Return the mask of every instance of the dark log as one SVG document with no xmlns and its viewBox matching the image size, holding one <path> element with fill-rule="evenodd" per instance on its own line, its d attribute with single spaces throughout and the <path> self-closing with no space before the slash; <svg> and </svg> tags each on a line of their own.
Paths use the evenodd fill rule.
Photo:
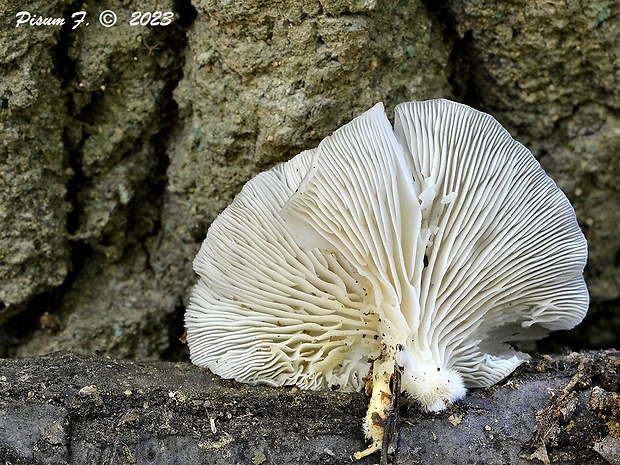
<svg viewBox="0 0 620 465">
<path fill-rule="evenodd" d="M 365 447 L 360 427 L 367 401 L 362 393 L 309 392 L 291 388 L 256 387 L 223 380 L 188 363 L 141 362 L 59 353 L 39 358 L 0 360 L 0 456 L 2 464 L 275 464 L 350 464 L 352 453 Z M 438 414 L 424 413 L 412 406 L 397 419 L 397 451 L 389 458 L 393 464 L 507 464 L 556 463 L 565 464 L 620 465 L 620 402 L 618 394 L 620 382 L 620 354 L 617 350 L 537 357 L 522 366 L 515 374 L 492 388 L 471 390 L 463 401 Z M 378 454 L 360 461 L 360 465 L 377 463 L 382 457 Z"/>
</svg>

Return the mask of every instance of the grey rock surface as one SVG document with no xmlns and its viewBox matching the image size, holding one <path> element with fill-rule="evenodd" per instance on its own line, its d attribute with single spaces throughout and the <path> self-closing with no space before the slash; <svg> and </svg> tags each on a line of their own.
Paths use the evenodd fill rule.
<svg viewBox="0 0 620 465">
<path fill-rule="evenodd" d="M 10 2 L 3 4 L 3 17 L 13 23 L 16 12 L 26 9 L 43 17 L 62 17 L 69 23 L 65 26 L 40 28 L 27 26 L 7 28 L 16 37 L 7 37 L 6 44 L 14 46 L 21 41 L 34 55 L 26 77 L 2 74 L 8 85 L 16 85 L 30 75 L 43 75 L 56 86 L 33 84 L 47 109 L 34 102 L 28 107 L 36 118 L 11 111 L 3 114 L 24 134 L 41 132 L 39 145 L 58 151 L 56 157 L 65 174 L 56 190 L 46 187 L 56 179 L 47 172 L 40 176 L 44 184 L 37 186 L 35 176 L 23 180 L 9 173 L 3 178 L 9 187 L 37 193 L 40 198 L 17 192 L 20 200 L 6 199 L 2 209 L 20 217 L 28 215 L 30 227 L 8 219 L 2 233 L 11 232 L 0 255 L 11 260 L 12 266 L 5 271 L 0 267 L 0 294 L 19 287 L 19 293 L 10 298 L 37 316 L 49 311 L 60 325 L 53 331 L 42 330 L 32 341 L 20 347 L 21 356 L 63 348 L 84 351 L 98 350 L 124 357 L 157 358 L 170 346 L 169 333 L 181 304 L 178 290 L 161 286 L 151 267 L 145 242 L 157 231 L 164 187 L 166 159 L 163 141 L 171 125 L 172 91 L 181 76 L 182 57 L 177 53 L 186 41 L 180 27 L 136 27 L 129 24 L 131 11 L 177 10 L 175 2 L 135 2 L 112 2 L 108 7 L 116 11 L 119 19 L 115 27 L 107 29 L 98 24 L 97 17 L 102 8 L 95 2 L 84 4 L 60 2 L 50 5 L 44 2 Z M 6 150 L 13 157 L 20 156 L 24 167 L 50 159 L 10 145 Z M 88 25 L 72 29 L 71 13 L 86 10 Z M 35 49 L 28 43 L 44 31 L 52 38 Z M 44 276 L 49 285 L 25 286 L 23 281 L 33 282 L 35 272 Z M 24 210 L 22 203 L 31 201 L 46 213 L 33 214 Z M 47 238 L 47 229 L 56 226 L 59 239 Z M 55 126 L 56 134 L 38 120 L 45 117 Z M 28 64 L 18 57 L 13 60 L 23 67 Z M 23 244 L 31 244 L 31 258 Z M 51 205 L 57 196 L 61 205 Z M 15 246 L 24 252 L 16 255 Z"/>
<path fill-rule="evenodd" d="M 360 426 L 367 400 L 363 394 L 301 391 L 297 389 L 248 386 L 222 380 L 204 370 L 185 363 L 119 361 L 103 357 L 57 353 L 41 358 L 0 361 L 0 459 L 16 464 L 79 464 L 88 463 L 143 464 L 201 463 L 206 464 L 351 464 L 351 454 L 365 447 Z M 414 407 L 400 415 L 398 448 L 391 463 L 436 465 L 455 464 L 520 465 L 542 463 L 544 457 L 552 463 L 606 465 L 602 444 L 613 443 L 620 419 L 618 397 L 620 357 L 617 352 L 607 351 L 541 358 L 533 361 L 499 385 L 488 389 L 471 391 L 463 401 L 438 414 L 422 413 Z M 378 455 L 358 461 L 361 465 L 379 462 Z"/>
<path fill-rule="evenodd" d="M 25 32 L 13 25 L 14 5 L 3 2 L 0 6 L 0 17 L 3 21 L 0 30 L 0 130 L 0 243 L 0 323 L 24 308 L 26 302 L 35 295 L 61 285 L 66 278 L 71 266 L 66 222 L 70 204 L 66 201 L 67 183 L 71 177 L 63 135 L 67 119 L 62 109 L 66 102 L 66 93 L 62 87 L 62 78 L 55 73 L 55 51 L 60 35 L 59 29 L 36 29 Z M 63 7 L 60 0 L 37 4 L 42 15 Z"/>
</svg>

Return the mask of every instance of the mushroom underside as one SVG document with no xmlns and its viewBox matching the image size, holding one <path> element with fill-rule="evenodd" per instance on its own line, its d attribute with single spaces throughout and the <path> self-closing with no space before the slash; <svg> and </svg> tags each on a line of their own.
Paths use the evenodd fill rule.
<svg viewBox="0 0 620 465">
<path fill-rule="evenodd" d="M 393 129 L 379 104 L 323 140 L 316 149 L 307 151 L 251 180 L 211 226 L 193 265 L 200 278 L 192 293 L 186 316 L 187 337 L 192 361 L 228 379 L 279 386 L 295 385 L 305 389 L 335 388 L 359 391 L 371 374 L 376 386 L 389 386 L 390 366 L 403 366 L 403 390 L 426 409 L 437 410 L 462 397 L 466 387 L 490 386 L 511 373 L 527 356 L 512 349 L 511 342 L 544 337 L 549 331 L 572 328 L 584 318 L 589 298 L 582 275 L 588 249 L 569 202 L 527 149 L 517 142 L 491 116 L 444 99 L 398 105 Z M 381 410 L 385 404 L 371 399 L 371 407 Z M 403 347 L 403 355 L 396 356 L 396 347 Z M 379 362 L 383 375 L 376 375 Z"/>
</svg>

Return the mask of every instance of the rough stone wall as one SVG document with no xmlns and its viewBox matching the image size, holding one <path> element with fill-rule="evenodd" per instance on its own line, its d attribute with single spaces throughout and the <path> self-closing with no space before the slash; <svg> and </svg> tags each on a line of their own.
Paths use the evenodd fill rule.
<svg viewBox="0 0 620 465">
<path fill-rule="evenodd" d="M 4 2 L 2 34 L 12 34 L 1 42 L 11 51 L 19 44 L 23 52 L 4 55 L 21 74 L 1 73 L 2 89 L 10 107 L 1 114 L 14 128 L 16 141 L 33 140 L 28 146 L 1 144 L 9 159 L 20 157 L 25 173 L 23 181 L 10 173 L 3 176 L 4 182 L 17 192 L 1 204 L 8 216 L 27 217 L 32 225 L 7 221 L 2 234 L 11 233 L 0 251 L 11 266 L 6 271 L 0 267 L 1 293 L 16 287 L 20 292 L 11 294 L 4 305 L 15 302 L 27 310 L 21 319 L 8 321 L 0 338 L 5 348 L 18 347 L 21 356 L 64 348 L 88 352 L 98 350 L 118 356 L 157 358 L 168 348 L 170 326 L 176 319 L 175 310 L 181 306 L 179 287 L 163 289 L 150 265 L 145 242 L 158 231 L 167 162 L 166 142 L 176 108 L 171 94 L 181 76 L 186 33 L 177 22 L 171 27 L 133 27 L 128 24 L 131 11 L 179 10 L 177 2 L 141 1 L 126 2 L 27 2 Z M 29 11 L 33 16 L 64 18 L 67 23 L 64 27 L 15 25 L 17 11 Z M 98 25 L 97 16 L 104 8 L 116 11 L 118 24 L 110 29 Z M 24 82 L 31 82 L 38 100 L 21 98 L 15 105 L 12 101 Z M 72 13 L 86 11 L 88 24 L 73 29 Z M 28 331 L 37 330 L 39 315 L 44 329 L 33 335 Z M 33 205 L 31 214 L 16 199 Z M 62 174 L 52 178 L 50 165 Z M 48 171 L 36 177 L 32 170 Z M 25 109 L 19 113 L 12 108 L 19 105 Z M 24 280 L 35 283 L 29 287 L 21 284 Z M 30 255 L 26 255 L 28 244 L 32 244 Z M 20 246 L 21 256 L 12 251 Z M 3 138 L 12 133 L 4 131 Z"/>
<path fill-rule="evenodd" d="M 25 303 L 35 295 L 63 283 L 71 267 L 66 220 L 69 205 L 65 198 L 67 183 L 70 177 L 63 139 L 64 128 L 67 123 L 66 115 L 56 109 L 65 107 L 66 97 L 60 78 L 53 73 L 56 45 L 59 39 L 59 30 L 35 29 L 26 34 L 3 21 L 0 33 L 0 129 L 0 323 L 25 308 Z M 41 3 L 40 13 L 46 15 L 62 6 L 60 1 Z M 3 2 L 0 6 L 0 17 L 7 18 L 14 15 L 11 8 Z"/>
<path fill-rule="evenodd" d="M 21 356 L 62 349 L 138 358 L 170 357 L 179 347 L 183 309 L 194 278 L 190 264 L 211 222 L 251 176 L 316 144 L 330 132 L 379 101 L 384 101 L 389 114 L 400 101 L 438 97 L 454 98 L 493 114 L 521 141 L 528 145 L 574 204 L 591 247 L 586 276 L 594 302 L 591 316 L 582 331 L 590 344 L 602 346 L 618 343 L 612 324 L 620 324 L 620 162 L 619 89 L 620 1 L 585 6 L 578 2 L 447 2 L 303 1 L 275 2 L 246 0 L 229 2 L 174 0 L 20 2 L 13 0 L 0 5 L 0 184 L 0 306 L 0 355 Z M 88 11 L 89 27 L 14 28 L 16 11 L 69 18 L 74 11 Z M 175 11 L 175 22 L 169 27 L 128 26 L 131 11 Z M 97 14 L 106 8 L 118 12 L 119 23 L 108 30 L 97 24 Z"/>
</svg>

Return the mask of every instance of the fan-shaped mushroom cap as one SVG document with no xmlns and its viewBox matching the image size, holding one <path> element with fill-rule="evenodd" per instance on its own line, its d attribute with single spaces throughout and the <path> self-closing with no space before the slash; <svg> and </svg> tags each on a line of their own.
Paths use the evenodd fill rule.
<svg viewBox="0 0 620 465">
<path fill-rule="evenodd" d="M 346 390 L 360 389 L 374 359 L 395 360 L 404 368 L 403 390 L 429 410 L 439 410 L 465 394 L 464 387 L 489 386 L 509 374 L 526 357 L 510 348 L 509 341 L 542 338 L 549 330 L 570 329 L 583 319 L 589 300 L 582 274 L 588 249 L 569 202 L 528 150 L 512 138 L 493 117 L 445 99 L 401 104 L 396 109 L 394 131 L 379 104 L 326 138 L 315 148 L 250 180 L 230 206 L 214 221 L 193 264 L 201 279 L 193 290 L 186 316 L 187 337 L 192 361 L 222 376 L 246 382 L 298 386 L 312 389 L 333 386 Z M 396 357 L 395 347 L 399 343 L 405 349 Z"/>
</svg>

